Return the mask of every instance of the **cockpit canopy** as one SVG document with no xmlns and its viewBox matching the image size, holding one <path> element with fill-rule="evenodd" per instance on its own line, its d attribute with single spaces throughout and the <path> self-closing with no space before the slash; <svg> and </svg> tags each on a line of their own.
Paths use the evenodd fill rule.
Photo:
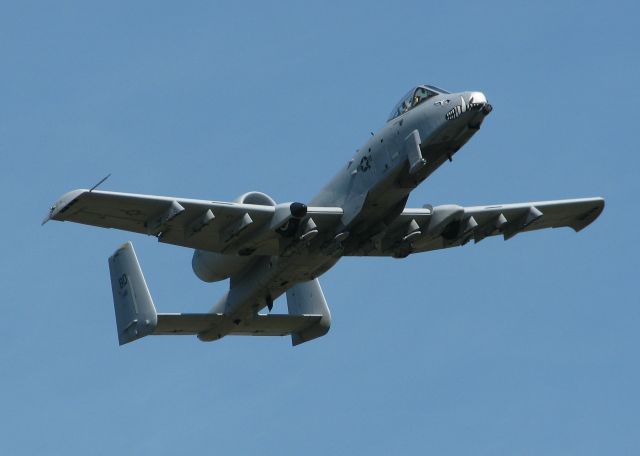
<svg viewBox="0 0 640 456">
<path fill-rule="evenodd" d="M 448 94 L 449 92 L 431 85 L 420 85 L 409 91 L 396 105 L 391 112 L 387 121 L 389 121 L 401 115 L 417 106 L 429 98 L 441 94 Z"/>
</svg>

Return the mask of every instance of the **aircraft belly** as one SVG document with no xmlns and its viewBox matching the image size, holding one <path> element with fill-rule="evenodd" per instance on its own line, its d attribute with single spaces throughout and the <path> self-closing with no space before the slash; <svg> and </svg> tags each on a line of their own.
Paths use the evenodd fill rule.
<svg viewBox="0 0 640 456">
<path fill-rule="evenodd" d="M 402 186 L 406 186 L 414 188 L 427 178 L 448 160 L 451 160 L 453 156 L 461 147 L 465 145 L 478 130 L 483 117 L 480 113 L 473 113 L 474 116 L 462 117 L 438 130 L 437 130 L 426 140 L 422 143 L 420 147 L 423 157 L 426 161 L 426 165 L 421 169 L 415 175 L 411 175 L 407 172 L 400 180 Z"/>
<path fill-rule="evenodd" d="M 443 128 L 428 135 L 424 132 L 425 140 L 419 147 L 427 165 L 412 175 L 407 159 L 407 153 L 398 144 L 394 144 L 397 156 L 403 159 L 381 176 L 378 181 L 373 181 L 366 193 L 355 195 L 347 200 L 350 204 L 345 207 L 344 223 L 350 231 L 360 236 L 349 240 L 347 250 L 357 249 L 372 236 L 381 231 L 402 212 L 410 192 L 449 159 L 476 133 L 483 118 L 482 114 L 474 112 L 450 122 Z M 404 128 L 399 128 L 395 136 L 401 137 L 412 128 L 414 124 L 407 123 Z M 475 128 L 468 127 L 475 124 Z"/>
<path fill-rule="evenodd" d="M 277 279 L 279 280 L 274 282 L 277 287 L 283 287 L 283 291 L 289 288 L 295 283 L 311 280 L 320 276 L 339 261 L 339 257 L 323 255 L 310 255 L 306 256 L 293 256 L 281 259 L 280 264 L 280 270 Z"/>
<path fill-rule="evenodd" d="M 317 278 L 338 262 L 341 257 L 322 255 L 294 255 L 287 257 L 276 257 L 264 258 L 250 269 L 231 281 L 229 293 L 221 301 L 213 310 L 238 318 L 246 318 L 254 315 L 297 283 L 304 282 Z"/>
</svg>

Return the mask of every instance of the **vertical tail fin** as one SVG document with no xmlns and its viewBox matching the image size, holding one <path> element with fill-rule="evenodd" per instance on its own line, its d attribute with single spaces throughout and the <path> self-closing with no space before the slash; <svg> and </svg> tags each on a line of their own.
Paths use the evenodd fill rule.
<svg viewBox="0 0 640 456">
<path fill-rule="evenodd" d="M 127 242 L 118 249 L 109 259 L 109 265 L 119 344 L 123 345 L 153 333 L 157 323 L 157 313 L 131 242 Z"/>
<path fill-rule="evenodd" d="M 325 298 L 317 278 L 311 281 L 302 282 L 295 285 L 286 292 L 288 309 L 289 315 L 307 315 L 311 314 L 322 315 L 320 321 L 312 326 L 301 331 L 291 334 L 292 342 L 294 346 L 325 335 L 329 330 L 331 323 L 331 315 Z"/>
</svg>

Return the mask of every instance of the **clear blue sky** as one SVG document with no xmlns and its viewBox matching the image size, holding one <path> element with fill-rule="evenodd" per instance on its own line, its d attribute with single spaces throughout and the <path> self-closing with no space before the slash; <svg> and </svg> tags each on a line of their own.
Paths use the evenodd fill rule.
<svg viewBox="0 0 640 456">
<path fill-rule="evenodd" d="M 602 455 L 640 453 L 638 243 L 640 38 L 637 2 L 332 2 L 275 4 L 234 2 L 18 2 L 0 4 L 0 189 L 3 195 L 1 276 L 2 302 L 0 365 L 0 454 L 308 454 Z M 413 85 L 424 81 L 456 91 L 483 90 L 495 108 L 478 135 L 412 195 L 410 205 L 455 203 L 469 205 L 594 196 L 606 197 L 604 215 L 585 231 L 553 230 L 399 259 L 344 259 L 321 280 L 334 317 L 328 336 L 292 349 L 288 338 L 229 338 L 208 345 L 191 338 L 150 338 L 118 348 L 106 258 L 124 241 L 133 240 L 159 311 L 205 311 L 221 296 L 228 284 L 204 284 L 192 274 L 188 249 L 158 244 L 154 238 L 66 223 L 39 224 L 49 205 L 66 190 L 91 186 L 107 173 L 114 173 L 103 189 L 230 201 L 247 190 L 262 190 L 279 201 L 308 200 L 377 128 L 400 96 Z"/>
</svg>

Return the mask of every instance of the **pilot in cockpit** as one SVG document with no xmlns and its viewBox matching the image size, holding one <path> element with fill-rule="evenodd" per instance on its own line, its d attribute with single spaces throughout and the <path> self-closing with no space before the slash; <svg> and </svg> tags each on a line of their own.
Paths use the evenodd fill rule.
<svg viewBox="0 0 640 456">
<path fill-rule="evenodd" d="M 401 101 L 396 104 L 389 117 L 388 120 L 389 121 L 407 112 L 422 103 L 429 98 L 441 94 L 445 94 L 450 92 L 431 86 L 423 86 L 421 85 L 411 90 L 403 97 Z"/>
<path fill-rule="evenodd" d="M 418 87 L 414 93 L 413 99 L 412 102 L 412 107 L 414 107 L 418 105 L 427 99 L 438 94 L 435 93 L 430 91 L 424 87 Z"/>
</svg>

